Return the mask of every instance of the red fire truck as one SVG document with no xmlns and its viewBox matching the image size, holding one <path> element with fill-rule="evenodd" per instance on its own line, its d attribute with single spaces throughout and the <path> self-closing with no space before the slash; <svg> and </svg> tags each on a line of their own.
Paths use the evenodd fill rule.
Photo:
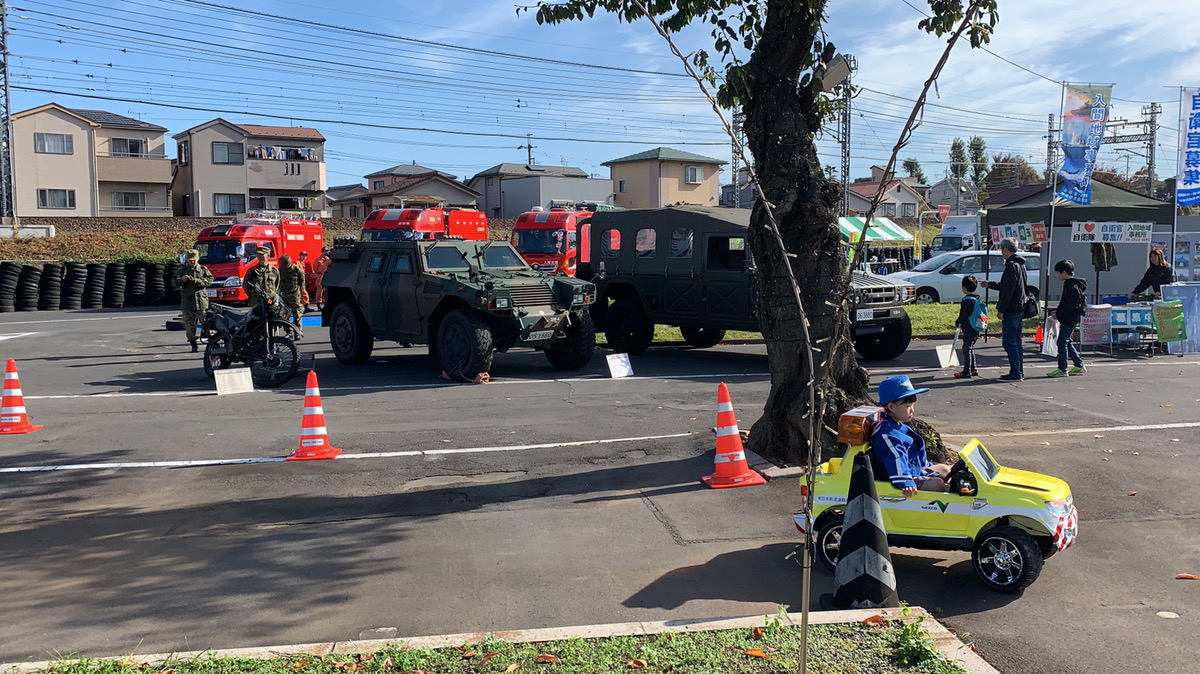
<svg viewBox="0 0 1200 674">
<path fill-rule="evenodd" d="M 436 205 L 410 206 L 403 202 L 400 208 L 377 209 L 371 212 L 365 220 L 360 239 L 364 241 L 373 241 L 439 239 L 445 237 L 458 237 L 468 240 L 489 240 L 488 220 L 485 213 L 475 209 L 448 207 L 442 201 Z"/>
<path fill-rule="evenodd" d="M 579 241 L 581 229 L 586 230 L 592 211 L 553 208 L 544 211 L 540 207 L 522 214 L 517 218 L 512 235 L 512 243 L 529 263 L 544 272 L 574 275 L 579 253 Z"/>
<path fill-rule="evenodd" d="M 248 298 L 242 288 L 242 281 L 247 270 L 256 263 L 255 257 L 258 247 L 270 250 L 270 258 L 277 267 L 279 257 L 286 253 L 299 263 L 299 252 L 308 251 L 310 261 L 317 259 L 324 244 L 323 227 L 317 212 L 252 211 L 241 215 L 232 222 L 203 228 L 194 244 L 200 255 L 199 261 L 214 274 L 215 284 L 207 290 L 211 299 L 225 303 L 242 303 Z"/>
</svg>

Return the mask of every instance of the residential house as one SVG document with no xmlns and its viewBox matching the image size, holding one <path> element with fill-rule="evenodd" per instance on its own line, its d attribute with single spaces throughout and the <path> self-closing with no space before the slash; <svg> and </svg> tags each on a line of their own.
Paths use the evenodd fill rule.
<svg viewBox="0 0 1200 674">
<path fill-rule="evenodd" d="M 905 179 L 898 179 L 891 175 L 885 175 L 885 170 L 877 166 L 872 166 L 872 180 L 858 181 L 849 184 L 849 206 L 851 210 L 860 213 L 866 213 L 882 184 L 884 190 L 882 198 L 875 211 L 875 215 L 881 217 L 917 217 L 921 211 L 931 210 L 916 186 Z"/>
<path fill-rule="evenodd" d="M 614 205 L 629 208 L 655 208 L 680 203 L 714 206 L 719 204 L 719 171 L 725 161 L 664 147 L 658 148 L 604 162 L 610 169 Z"/>
<path fill-rule="evenodd" d="M 719 202 L 720 206 L 736 208 L 752 208 L 756 200 L 756 194 L 749 182 L 749 171 L 743 167 L 738 170 L 736 178 L 736 184 L 730 184 L 722 185 Z"/>
<path fill-rule="evenodd" d="M 12 114 L 12 153 L 14 192 L 14 211 L 17 216 L 110 217 L 170 217 L 169 189 L 171 184 L 171 164 L 164 154 L 166 128 L 136 119 L 98 110 L 69 109 L 54 103 Z"/>
<path fill-rule="evenodd" d="M 978 199 L 978 190 L 974 182 L 965 177 L 949 176 L 931 186 L 929 192 L 929 203 L 935 208 L 941 205 L 950 205 L 950 215 L 975 215 L 982 207 Z"/>
<path fill-rule="evenodd" d="M 480 194 L 457 180 L 452 175 L 419 166 L 425 173 L 412 174 L 392 173 L 394 168 L 366 176 L 369 187 L 358 186 L 329 202 L 333 217 L 364 217 L 375 209 L 399 207 L 410 201 L 439 202 L 454 206 L 475 207 Z"/>
<path fill-rule="evenodd" d="M 575 167 L 546 166 L 531 164 L 502 163 L 475 174 L 467 183 L 471 188 L 480 193 L 479 208 L 492 218 L 514 219 L 536 206 L 549 207 L 551 202 L 576 204 L 581 202 L 612 203 L 612 184 L 609 180 L 590 178 L 587 172 Z"/>
<path fill-rule="evenodd" d="M 324 151 L 325 138 L 316 129 L 301 127 L 285 127 L 235 124 L 219 118 L 174 135 L 177 145 L 176 171 L 172 194 L 175 215 L 200 217 L 229 216 L 252 209 L 311 211 L 327 214 Z"/>
<path fill-rule="evenodd" d="M 1003 190 L 991 195 L 983 201 L 982 208 L 987 209 L 996 208 L 1025 199 L 1027 197 L 1045 190 L 1046 184 L 1030 184 Z"/>
</svg>

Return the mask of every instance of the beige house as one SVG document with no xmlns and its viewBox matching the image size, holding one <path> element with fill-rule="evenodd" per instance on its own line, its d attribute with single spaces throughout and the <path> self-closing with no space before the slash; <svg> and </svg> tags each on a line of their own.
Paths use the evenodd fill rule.
<svg viewBox="0 0 1200 674">
<path fill-rule="evenodd" d="M 894 178 L 894 175 L 885 175 L 884 169 L 877 166 L 872 166 L 872 180 L 854 182 L 849 185 L 849 206 L 852 211 L 865 214 L 879 189 L 882 182 L 885 182 L 883 195 L 874 215 L 881 217 L 918 217 L 920 212 L 932 210 L 924 198 L 919 185 L 910 184 L 907 180 Z"/>
<path fill-rule="evenodd" d="M 651 150 L 604 162 L 609 167 L 614 192 L 613 205 L 629 208 L 656 208 L 679 203 L 717 207 L 720 193 L 719 171 L 724 161 L 660 146 Z"/>
<path fill-rule="evenodd" d="M 457 180 L 452 175 L 415 165 L 405 165 L 366 175 L 370 188 L 357 185 L 348 190 L 343 188 L 336 193 L 331 188 L 329 204 L 333 217 L 364 217 L 376 209 L 402 207 L 410 203 L 441 203 L 447 205 L 474 208 L 480 194 Z M 423 173 L 412 173 L 413 168 L 423 170 Z"/>
<path fill-rule="evenodd" d="M 51 103 L 12 115 L 14 209 L 17 216 L 110 217 L 137 216 L 170 216 L 169 189 L 171 182 L 171 165 L 164 152 L 166 128 L 135 119 L 99 110 L 70 109 Z"/>
<path fill-rule="evenodd" d="M 197 217 L 230 216 L 253 209 L 329 212 L 325 203 L 326 171 L 324 160 L 324 138 L 316 129 L 301 127 L 284 127 L 237 124 L 218 118 L 175 135 L 177 149 L 175 181 L 171 190 L 175 215 Z"/>
</svg>

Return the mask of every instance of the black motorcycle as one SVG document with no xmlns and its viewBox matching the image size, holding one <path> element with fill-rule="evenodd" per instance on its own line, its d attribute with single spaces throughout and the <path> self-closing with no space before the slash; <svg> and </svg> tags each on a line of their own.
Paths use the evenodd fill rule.
<svg viewBox="0 0 1200 674">
<path fill-rule="evenodd" d="M 246 311 L 219 304 L 211 303 L 204 317 L 201 334 L 207 338 L 203 361 L 204 370 L 207 376 L 214 377 L 215 370 L 228 368 L 231 364 L 244 362 L 248 364 L 254 384 L 266 388 L 277 387 L 290 380 L 297 371 L 299 363 L 298 352 L 294 342 L 299 330 L 285 318 L 279 305 L 272 299 L 268 299 Z"/>
</svg>

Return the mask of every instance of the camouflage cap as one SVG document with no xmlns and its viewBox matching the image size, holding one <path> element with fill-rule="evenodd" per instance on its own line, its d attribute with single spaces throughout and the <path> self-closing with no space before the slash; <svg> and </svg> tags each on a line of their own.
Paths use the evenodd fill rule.
<svg viewBox="0 0 1200 674">
<path fill-rule="evenodd" d="M 268 248 L 262 247 L 257 247 L 255 253 L 256 257 L 265 258 L 270 258 L 270 252 Z"/>
<path fill-rule="evenodd" d="M 195 249 L 188 249 L 184 254 L 185 260 L 198 260 L 199 256 L 199 251 Z"/>
</svg>

